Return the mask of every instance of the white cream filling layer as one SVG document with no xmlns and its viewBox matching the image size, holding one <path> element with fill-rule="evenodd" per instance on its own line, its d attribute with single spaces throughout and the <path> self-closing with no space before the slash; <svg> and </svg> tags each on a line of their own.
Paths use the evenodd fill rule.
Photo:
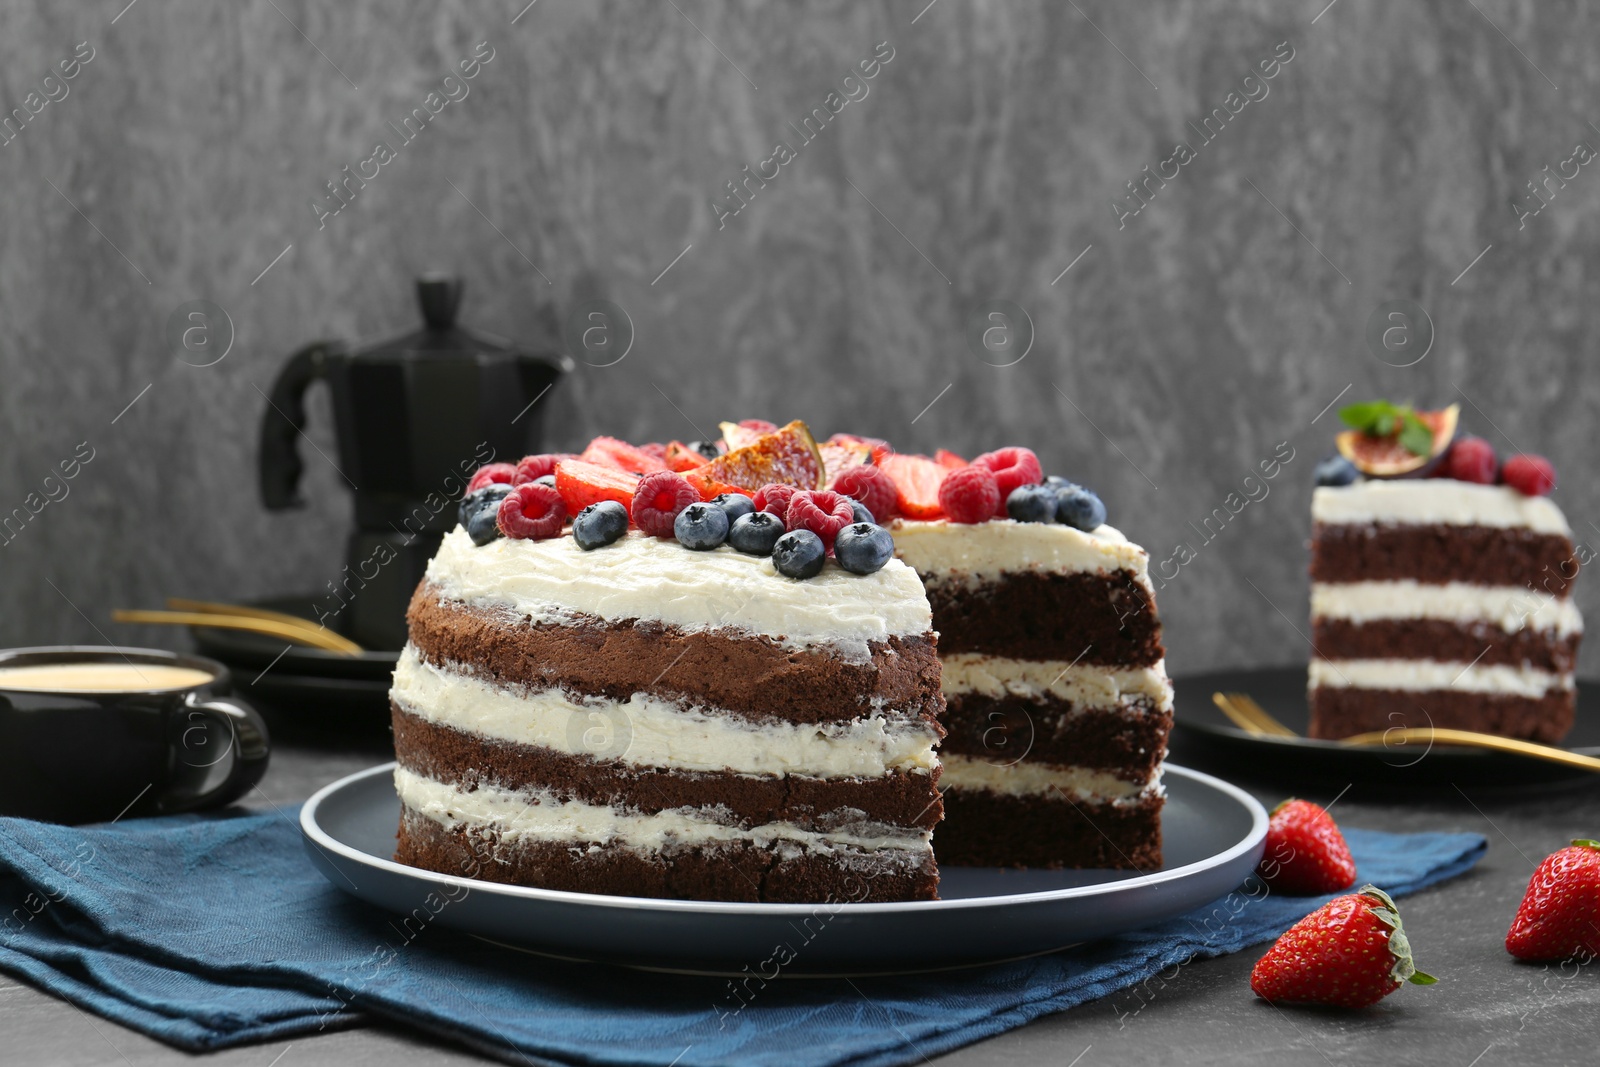
<svg viewBox="0 0 1600 1067">
<path fill-rule="evenodd" d="M 400 654 L 390 695 L 403 709 L 430 721 L 496 740 L 540 746 L 566 754 L 618 760 L 631 765 L 695 771 L 729 771 L 752 775 L 801 775 L 822 778 L 879 777 L 896 770 L 928 772 L 937 765 L 935 732 L 922 721 L 891 721 L 879 715 L 846 723 L 805 724 L 776 721 L 757 723 L 714 708 L 686 708 L 637 692 L 626 703 L 571 694 L 557 688 L 531 689 L 496 687 L 455 667 L 431 665 L 410 644 Z"/>
<path fill-rule="evenodd" d="M 1049 697 L 1069 701 L 1080 708 L 1118 708 L 1140 699 L 1153 702 L 1158 710 L 1172 710 L 1173 689 L 1161 662 L 1149 668 L 1119 669 L 1061 661 L 1027 661 L 974 653 L 956 653 L 941 656 L 942 688 L 947 697 L 972 693 L 996 699 L 1007 698 L 1036 701 Z"/>
<path fill-rule="evenodd" d="M 1444 691 L 1453 690 L 1539 699 L 1552 691 L 1571 690 L 1573 677 L 1525 667 L 1504 665 L 1465 665 L 1458 663 L 1402 659 L 1338 660 L 1311 659 L 1308 680 L 1312 687 L 1373 689 L 1411 691 Z"/>
<path fill-rule="evenodd" d="M 940 782 L 941 790 L 979 790 L 1014 796 L 1027 796 L 1053 793 L 1059 790 L 1074 800 L 1130 803 L 1161 790 L 1159 768 L 1147 783 L 1130 783 L 1104 771 L 1081 767 L 1025 762 L 1007 765 L 953 754 L 943 754 L 944 769 Z"/>
<path fill-rule="evenodd" d="M 1505 528 L 1526 528 L 1536 532 L 1570 536 L 1570 529 L 1559 507 L 1548 497 L 1528 497 L 1506 486 L 1476 484 L 1450 479 L 1427 479 L 1366 480 L 1346 487 L 1319 487 L 1313 492 L 1312 515 L 1314 522 L 1332 524 L 1365 523 L 1424 525 L 1433 524 L 1479 526 Z"/>
<path fill-rule="evenodd" d="M 670 847 L 741 843 L 770 846 L 784 841 L 821 852 L 836 849 L 928 851 L 932 834 L 895 828 L 891 834 L 871 833 L 869 828 L 822 832 L 805 830 L 788 823 L 770 823 L 746 829 L 720 822 L 699 809 L 673 809 L 652 814 L 632 813 L 609 806 L 559 800 L 551 795 L 510 791 L 482 786 L 469 792 L 398 767 L 395 772 L 395 789 L 404 806 L 446 827 L 493 827 L 506 842 L 564 842 L 574 847 L 615 846 L 655 851 Z"/>
<path fill-rule="evenodd" d="M 1338 619 L 1361 623 L 1380 620 L 1429 619 L 1457 622 L 1487 622 L 1511 634 L 1524 630 L 1551 631 L 1562 637 L 1583 632 L 1580 610 L 1570 599 L 1558 599 L 1518 586 L 1483 586 L 1464 583 L 1426 584 L 1410 580 L 1311 584 L 1311 616 Z"/>
<path fill-rule="evenodd" d="M 1130 571 L 1141 585 L 1148 587 L 1148 553 L 1117 530 L 1104 524 L 1090 534 L 1061 524 L 1027 523 L 999 519 L 975 524 L 928 521 L 898 520 L 891 527 L 897 555 L 926 579 L 957 575 L 969 581 L 991 578 L 1002 573 L 1037 571 L 1060 573 Z"/>
<path fill-rule="evenodd" d="M 868 643 L 899 635 L 921 635 L 931 630 L 931 609 L 915 571 L 895 559 L 871 575 L 853 575 L 831 561 L 817 577 L 802 581 L 779 576 L 770 558 L 745 555 L 725 546 L 709 551 L 691 551 L 674 542 L 632 532 L 614 544 L 586 552 L 567 534 L 546 540 L 499 539 L 477 547 L 460 527 L 446 535 L 425 576 L 444 597 L 479 606 L 504 607 L 539 623 L 573 624 L 581 614 L 612 621 L 636 619 L 663 622 L 691 632 L 727 628 L 768 636 L 789 648 L 826 648 L 859 663 L 869 659 Z"/>
</svg>

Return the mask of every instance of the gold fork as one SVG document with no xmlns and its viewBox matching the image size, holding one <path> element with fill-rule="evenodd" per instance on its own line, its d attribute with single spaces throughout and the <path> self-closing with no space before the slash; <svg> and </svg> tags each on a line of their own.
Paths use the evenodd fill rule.
<svg viewBox="0 0 1600 1067">
<path fill-rule="evenodd" d="M 1539 759 L 1592 771 L 1600 771 L 1600 759 L 1552 746 L 1477 732 L 1435 727 L 1409 727 L 1367 732 L 1340 739 L 1341 744 L 1361 747 L 1399 745 L 1413 743 L 1457 745 L 1482 748 Z M 1247 694 L 1239 692 L 1214 692 L 1212 701 L 1233 722 L 1252 736 L 1295 737 L 1300 736 L 1275 719 Z"/>
</svg>

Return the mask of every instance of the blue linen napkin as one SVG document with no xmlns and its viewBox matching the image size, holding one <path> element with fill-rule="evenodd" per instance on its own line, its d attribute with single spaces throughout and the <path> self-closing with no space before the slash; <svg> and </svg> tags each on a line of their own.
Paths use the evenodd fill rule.
<svg viewBox="0 0 1600 1067">
<path fill-rule="evenodd" d="M 363 1012 L 413 1025 L 511 1062 L 696 1064 L 737 1063 L 791 1067 L 920 1064 L 924 1059 L 1151 979 L 1172 967 L 1269 941 L 1329 898 L 1281 896 L 1246 887 L 1182 918 L 1068 952 L 977 969 L 923 976 L 771 982 L 754 997 L 735 995 L 728 980 L 660 975 L 550 960 L 489 945 L 434 924 L 419 931 L 331 886 L 309 863 L 290 812 L 164 817 L 82 829 L 0 817 L 0 968 L 103 1016 L 185 1049 L 204 1050 L 299 1034 L 360 1021 Z M 1346 829 L 1362 878 L 1400 896 L 1462 873 L 1484 855 L 1486 840 L 1467 833 L 1396 834 Z M 1142 1003 L 1136 996 L 1116 1008 L 1120 1015 Z"/>
</svg>

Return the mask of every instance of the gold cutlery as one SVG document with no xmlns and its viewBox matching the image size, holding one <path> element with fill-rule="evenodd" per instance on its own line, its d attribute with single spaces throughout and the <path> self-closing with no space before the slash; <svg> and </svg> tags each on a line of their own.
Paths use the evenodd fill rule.
<svg viewBox="0 0 1600 1067">
<path fill-rule="evenodd" d="M 255 609 L 235 610 L 222 605 L 209 605 L 223 610 L 163 610 L 117 609 L 111 613 L 115 622 L 175 625 L 208 626 L 256 633 L 346 656 L 360 655 L 364 650 L 359 645 L 318 625 L 297 617 Z"/>
</svg>

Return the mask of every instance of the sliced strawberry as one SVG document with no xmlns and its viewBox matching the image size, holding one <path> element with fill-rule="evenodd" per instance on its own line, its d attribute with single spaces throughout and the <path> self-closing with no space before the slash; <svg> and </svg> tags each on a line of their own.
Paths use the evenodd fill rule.
<svg viewBox="0 0 1600 1067">
<path fill-rule="evenodd" d="M 883 457 L 878 464 L 894 483 L 897 493 L 896 508 L 906 518 L 927 520 L 940 518 L 943 513 L 939 503 L 939 488 L 948 471 L 931 458 L 913 454 L 891 454 Z"/>
<path fill-rule="evenodd" d="M 586 462 L 639 474 L 669 469 L 663 460 L 640 448 L 615 438 L 602 436 L 594 439 L 578 458 Z"/>
<path fill-rule="evenodd" d="M 951 451 L 941 448 L 936 451 L 934 459 L 940 466 L 953 470 L 969 465 L 969 462 Z"/>
<path fill-rule="evenodd" d="M 569 515 L 576 515 L 588 505 L 608 500 L 616 501 L 626 508 L 630 507 L 639 481 L 639 476 L 608 466 L 603 466 L 576 459 L 564 459 L 557 462 L 555 469 L 556 487 Z"/>
<path fill-rule="evenodd" d="M 681 473 L 709 463 L 711 458 L 679 441 L 673 441 L 665 448 L 664 461 L 670 469 Z"/>
</svg>

